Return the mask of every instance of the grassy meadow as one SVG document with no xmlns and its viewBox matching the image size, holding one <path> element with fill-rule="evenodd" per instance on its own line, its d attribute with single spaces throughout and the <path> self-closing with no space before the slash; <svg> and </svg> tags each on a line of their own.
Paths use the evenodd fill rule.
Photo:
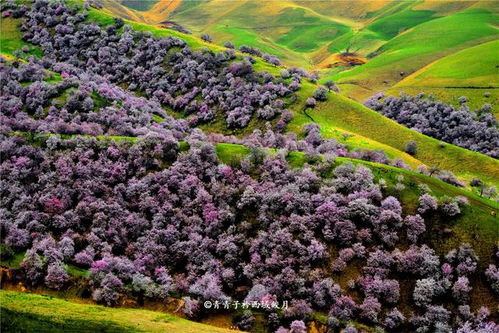
<svg viewBox="0 0 499 333">
<path fill-rule="evenodd" d="M 96 305 L 75 303 L 53 297 L 12 291 L 0 290 L 0 319 L 2 331 L 7 333 L 22 332 L 149 332 L 210 333 L 235 332 L 234 330 L 224 329 L 190 321 L 164 313 L 145 310 L 122 308 L 112 308 Z"/>
</svg>

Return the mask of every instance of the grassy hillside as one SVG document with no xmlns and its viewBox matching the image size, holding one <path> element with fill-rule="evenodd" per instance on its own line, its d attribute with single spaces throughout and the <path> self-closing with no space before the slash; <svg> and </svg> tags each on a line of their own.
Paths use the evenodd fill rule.
<svg viewBox="0 0 499 333">
<path fill-rule="evenodd" d="M 492 111 L 498 120 L 499 116 L 499 111 L 498 107 L 499 103 L 499 89 L 487 89 L 465 88 L 427 87 L 395 87 L 387 90 L 384 93 L 388 95 L 399 96 L 400 92 L 411 95 L 416 95 L 423 92 L 427 95 L 433 95 L 436 99 L 455 106 L 460 106 L 458 100 L 460 96 L 466 96 L 468 99 L 467 105 L 473 110 L 478 109 L 486 103 L 490 103 L 493 107 Z"/>
<path fill-rule="evenodd" d="M 468 180 L 474 177 L 482 177 L 495 184 L 499 183 L 498 171 L 499 167 L 499 162 L 493 158 L 458 147 L 450 144 L 440 145 L 440 141 L 411 130 L 355 102 L 337 94 L 330 94 L 328 102 L 320 103 L 312 110 L 303 111 L 304 99 L 312 94 L 313 87 L 304 85 L 300 100 L 302 109 L 295 108 L 296 114 L 291 124 L 293 130 L 298 131 L 300 126 L 312 120 L 320 124 L 325 135 L 356 147 L 385 150 L 390 157 L 403 159 L 407 164 L 414 168 L 421 164 L 437 167 L 444 170 L 450 170 L 460 177 Z M 414 158 L 404 152 L 405 145 L 411 140 L 416 141 L 420 149 Z M 354 134 L 346 138 L 343 133 Z"/>
<path fill-rule="evenodd" d="M 499 40 L 489 42 L 472 47 L 455 53 L 436 61 L 407 77 L 394 87 L 414 86 L 419 87 L 443 87 L 447 86 L 460 87 L 495 88 L 499 88 L 499 84 L 497 80 L 498 71 L 496 67 L 499 61 L 499 54 L 496 53 L 499 48 Z"/>
<path fill-rule="evenodd" d="M 237 46 L 247 44 L 277 55 L 288 65 L 294 65 L 322 71 L 324 78 L 338 80 L 345 95 L 361 101 L 378 91 L 394 87 L 402 79 L 407 91 L 412 93 L 424 86 L 404 79 L 410 74 L 421 71 L 434 62 L 467 48 L 496 39 L 499 7 L 495 1 L 434 1 L 430 0 L 416 1 L 321 1 L 317 2 L 289 1 L 270 1 L 264 2 L 213 0 L 192 2 L 176 0 L 148 1 L 139 6 L 125 1 L 110 0 L 105 4 L 108 11 L 121 16 L 123 12 L 131 11 L 137 14 L 124 16 L 143 23 L 156 24 L 166 20 L 171 20 L 190 29 L 195 34 L 210 33 L 219 45 L 230 38 Z M 494 75 L 494 68 L 487 68 L 482 61 L 472 66 L 461 66 L 462 77 L 449 75 L 446 66 L 438 66 L 446 79 L 445 86 L 471 86 L 485 78 L 479 71 Z M 362 59 L 370 58 L 366 64 L 352 68 L 334 64 L 338 54 L 345 51 L 353 52 Z M 430 91 L 451 101 L 461 93 L 454 89 L 441 88 L 437 90 L 431 85 Z M 490 45 L 482 54 L 490 59 L 495 53 Z M 477 95 L 470 91 L 469 97 Z"/>
<path fill-rule="evenodd" d="M 299 54 L 306 60 L 312 52 L 317 55 L 329 52 L 329 33 L 349 47 L 350 41 L 345 36 L 359 37 L 366 49 L 379 49 L 380 53 L 367 62 L 382 75 L 392 75 L 403 82 L 396 89 L 423 87 L 423 83 L 434 89 L 447 89 L 447 85 L 465 81 L 470 72 L 478 87 L 485 88 L 488 81 L 495 80 L 490 68 L 496 61 L 492 55 L 498 43 L 490 40 L 492 26 L 485 27 L 480 24 L 494 16 L 484 8 L 431 7 L 414 9 L 423 2 L 388 2 L 372 8 L 361 18 L 362 26 L 349 17 L 326 16 L 327 11 L 315 4 L 305 8 L 302 2 L 290 2 L 290 6 L 262 6 L 277 18 L 275 22 L 284 24 L 291 18 L 302 23 L 290 29 L 283 27 L 281 37 L 271 36 L 263 38 L 259 33 L 240 27 L 219 27 L 220 34 L 235 28 L 234 35 L 251 42 L 261 42 L 271 48 L 275 47 L 285 55 Z M 477 176 L 489 184 L 499 185 L 499 160 L 436 140 L 406 128 L 346 97 L 330 92 L 327 101 L 318 103 L 314 109 L 305 108 L 305 102 L 318 86 L 304 79 L 297 95 L 285 99 L 286 106 L 295 114 L 287 129 L 302 137 L 304 125 L 311 121 L 318 123 L 326 137 L 334 138 L 350 148 L 381 149 L 391 158 L 400 158 L 412 168 L 422 165 L 453 171 L 460 179 L 468 181 Z M 329 168 L 322 168 L 321 177 L 330 178 L 334 167 L 344 163 L 361 164 L 370 169 L 384 197 L 394 196 L 401 202 L 404 216 L 416 214 L 421 194 L 428 192 L 442 203 L 451 197 L 464 196 L 470 205 L 463 204 L 455 218 L 449 218 L 444 208 L 425 217 L 426 230 L 419 242 L 430 245 L 440 257 L 463 242 L 470 243 L 480 258 L 480 275 L 473 276 L 473 291 L 469 304 L 473 310 L 484 304 L 493 309 L 497 302 L 484 281 L 483 272 L 486 266 L 494 260 L 491 255 L 497 245 L 498 215 L 498 203 L 481 197 L 470 190 L 454 187 L 438 179 L 400 168 L 354 159 L 338 157 Z M 0 329 L 6 332 L 69 332 L 228 332 L 228 329 L 212 327 L 189 321 L 160 312 L 125 308 L 107 308 L 91 304 L 73 303 L 66 299 L 81 301 L 62 293 L 78 291 L 78 297 L 82 295 L 81 277 L 92 277 L 88 270 L 72 265 L 79 260 L 69 259 L 61 266 L 71 277 L 71 286 L 59 292 L 47 290 L 47 294 L 60 298 L 0 290 Z M 401 75 L 395 71 L 409 59 L 418 58 L 420 66 L 435 55 L 436 49 L 425 45 L 413 31 L 430 31 L 436 21 L 460 15 L 466 12 L 482 15 L 477 26 L 472 21 L 473 40 L 456 40 L 442 48 L 450 53 L 415 71 L 413 75 Z M 135 30 L 150 31 L 156 36 L 175 36 L 183 39 L 194 49 L 207 48 L 219 52 L 224 47 L 202 41 L 195 35 L 188 35 L 144 23 L 137 18 L 155 8 L 173 12 L 173 5 L 179 11 L 192 13 L 203 8 L 203 3 L 182 7 L 182 2 L 153 0 L 142 4 L 127 4 L 135 9 L 120 7 L 132 13 L 128 22 Z M 14 58 L 14 51 L 24 44 L 18 29 L 19 21 L 11 18 L 2 21 L 2 34 L 0 41 L 8 46 L 0 52 Z M 200 127 L 207 132 L 219 132 L 240 136 L 265 127 L 265 122 L 254 117 L 247 128 L 235 130 L 227 128 L 224 116 L 219 112 L 214 121 Z M 236 144 L 218 144 L 214 146 L 220 163 L 236 166 L 250 154 L 250 148 Z M 302 153 L 265 149 L 266 154 L 283 154 L 292 168 L 312 168 L 322 157 Z M 114 132 L 100 132 L 111 135 L 96 135 L 103 153 L 113 151 L 105 145 L 111 141 L 124 141 L 122 152 L 138 148 L 126 145 L 140 139 L 127 136 L 111 136 Z M 151 305 L 144 301 L 140 290 L 118 304 L 164 311 L 165 299 Z M 24 136 L 29 142 L 23 144 L 51 149 L 45 140 L 56 135 L 9 131 L 8 135 Z M 402 279 L 400 307 L 406 315 L 413 305 L 411 280 Z M 104 10 L 90 9 L 88 20 L 106 26 L 115 22 L 108 8 Z M 345 290 L 349 279 L 358 276 L 361 268 L 355 263 L 342 273 L 335 275 L 337 281 Z M 225 10 L 229 13 L 241 15 L 254 9 L 254 2 L 231 3 Z M 25 255 L 19 248 L 8 260 L 1 260 L 1 266 L 19 269 Z M 357 79 L 345 83 L 355 92 L 357 88 L 367 92 L 362 80 L 375 80 L 359 70 Z M 173 159 L 160 159 L 154 167 L 142 173 L 148 177 L 172 165 Z M 274 67 L 257 58 L 253 68 L 278 75 L 283 67 Z M 96 92 L 88 95 L 93 101 L 94 111 L 109 103 Z M 50 97 L 59 102 L 65 102 L 73 88 L 65 88 Z M 413 156 L 406 154 L 403 149 L 410 140 L 418 144 L 418 152 Z M 224 323 L 217 326 L 228 327 L 234 313 L 224 313 Z M 191 147 L 183 140 L 179 145 L 180 154 L 185 154 Z M 58 74 L 45 79 L 49 84 L 63 79 Z M 450 72 L 464 62 L 469 64 L 469 69 Z M 331 71 L 330 75 L 346 75 L 362 67 L 358 67 L 347 72 Z M 212 324 L 221 318 L 211 313 L 206 315 Z M 247 224 L 245 211 L 234 220 Z M 322 259 L 319 264 L 324 264 L 326 274 L 331 274 L 329 263 Z M 314 308 L 313 317 L 325 316 L 320 308 Z M 129 281 L 122 278 L 128 292 L 135 288 Z M 189 116 L 169 109 L 168 113 L 175 117 Z M 406 44 L 401 37 L 409 34 L 413 44 Z M 223 2 L 215 0 L 209 2 L 221 10 Z M 162 198 L 162 192 L 151 192 L 150 198 Z M 487 60 L 479 63 L 479 53 L 487 53 Z M 247 179 L 259 177 L 258 172 L 250 171 Z M 58 237 L 56 229 L 49 229 L 48 236 Z M 255 326 L 254 331 L 264 330 L 263 321 Z M 3 288 L 18 290 L 9 281 Z M 86 240 L 89 231 L 84 231 L 78 237 Z M 75 135 L 58 135 L 62 139 L 78 137 Z M 40 55 L 36 48 L 30 48 L 30 54 Z M 161 116 L 154 115 L 155 122 L 165 121 Z M 328 27 L 327 32 L 322 37 L 320 27 Z M 405 236 L 401 237 L 402 248 L 406 250 Z M 18 163 L 20 152 L 10 158 Z M 186 170 L 197 163 L 188 160 Z M 237 298 L 240 289 L 231 284 Z M 31 84 L 29 80 L 20 82 L 26 88 Z M 96 183 L 105 183 L 108 177 L 104 176 Z M 136 177 L 128 177 L 130 183 L 132 188 Z M 251 234 L 242 235 L 241 239 L 251 239 Z M 180 260 L 178 267 L 190 267 Z M 336 243 L 327 250 L 337 251 Z M 185 205 L 179 204 L 179 211 L 183 213 Z M 107 195 L 96 195 L 112 202 Z M 131 204 L 133 213 L 139 205 Z M 214 18 L 202 17 L 207 23 Z M 448 16 L 438 18 L 445 10 Z M 442 300 L 450 303 L 454 310 L 454 301 Z M 162 114 L 159 106 L 154 112 Z M 52 214 L 53 210 L 45 208 L 46 212 Z M 132 245 L 131 238 L 123 238 Z M 213 170 L 222 166 L 213 164 Z M 193 233 L 185 235 L 190 240 Z M 125 255 L 130 256 L 128 246 Z M 161 203 L 149 206 L 160 207 Z M 142 170 L 134 165 L 132 169 Z M 463 85 L 460 89 L 470 89 Z M 89 299 L 81 302 L 91 303 Z"/>
<path fill-rule="evenodd" d="M 474 177 L 479 177 L 493 184 L 499 184 L 497 173 L 499 169 L 499 162 L 489 157 L 453 145 L 447 144 L 442 149 L 439 141 L 412 131 L 400 125 L 353 101 L 336 94 L 331 93 L 327 102 L 321 103 L 312 111 L 307 111 L 308 117 L 303 111 L 306 99 L 313 94 L 316 85 L 305 83 L 299 92 L 298 101 L 290 107 L 294 111 L 295 116 L 290 126 L 292 131 L 301 132 L 301 126 L 313 120 L 320 124 L 325 136 L 335 138 L 354 147 L 385 150 L 391 158 L 401 158 L 409 165 L 414 168 L 422 164 L 452 171 L 462 179 L 469 180 Z M 205 46 L 217 51 L 223 49 L 218 46 L 204 42 L 195 36 L 183 34 L 172 30 L 131 22 L 134 28 L 138 30 L 150 30 L 157 36 L 177 36 L 184 39 L 192 47 L 197 48 Z M 418 155 L 414 158 L 403 152 L 406 144 L 410 140 L 415 140 L 420 148 Z M 91 10 L 90 18 L 105 25 L 112 18 L 96 10 Z M 265 70 L 278 75 L 279 69 L 258 59 L 255 67 L 259 70 Z M 229 134 L 234 134 L 226 130 L 223 124 L 212 124 L 202 128 L 209 131 L 223 131 Z M 343 133 L 354 134 L 345 140 Z"/>
<path fill-rule="evenodd" d="M 397 94 L 402 91 L 409 93 L 416 91 L 422 91 L 433 94 L 438 98 L 446 102 L 456 104 L 458 96 L 467 96 L 469 99 L 469 106 L 472 108 L 477 108 L 486 103 L 492 104 L 497 115 L 497 102 L 499 95 L 499 70 L 497 66 L 499 63 L 499 55 L 497 51 L 499 47 L 499 41 L 495 40 L 465 49 L 440 59 L 426 66 L 405 78 L 389 90 L 388 93 L 393 94 Z"/>
<path fill-rule="evenodd" d="M 47 296 L 0 290 L 0 319 L 2 332 L 117 332 L 202 332 L 206 333 L 227 332 L 234 332 L 234 330 L 222 329 L 190 321 L 163 313 L 144 310 L 119 308 L 110 308 L 94 305 L 73 303 L 60 299 Z"/>
<path fill-rule="evenodd" d="M 331 77 L 340 83 L 353 85 L 368 88 L 371 92 L 384 90 L 394 85 L 408 75 L 415 72 L 433 62 L 441 58 L 469 47 L 495 39 L 497 35 L 498 29 L 493 24 L 499 19 L 497 14 L 484 9 L 469 9 L 449 16 L 436 19 L 420 24 L 390 40 L 375 52 L 373 58 L 367 63 L 353 69 L 334 74 Z M 467 80 L 474 80 L 474 72 L 464 67 L 463 71 Z M 350 94 L 359 99 L 365 99 L 368 94 L 353 90 Z M 488 69 L 489 73 L 493 74 L 493 69 Z"/>
<path fill-rule="evenodd" d="M 19 21 L 15 19 L 9 18 L 2 18 L 0 21 L 0 29 L 1 33 L 0 38 L 0 53 L 5 54 L 12 55 L 16 50 L 20 50 L 25 44 L 22 40 L 22 32 L 18 29 Z M 40 50 L 37 46 L 30 45 L 30 49 L 27 54 L 39 56 L 42 54 Z"/>
<path fill-rule="evenodd" d="M 497 204 L 462 189 L 454 187 L 439 180 L 410 171 L 384 165 L 363 161 L 344 158 L 337 158 L 336 165 L 346 162 L 364 165 L 371 169 L 373 174 L 377 180 L 384 179 L 387 185 L 382 192 L 400 198 L 404 208 L 404 214 L 414 214 L 418 204 L 418 198 L 422 192 L 420 185 L 427 186 L 431 194 L 440 199 L 446 196 L 454 197 L 460 195 L 467 198 L 470 205 L 464 208 L 460 217 L 451 223 L 447 223 L 443 220 L 431 225 L 431 229 L 426 240 L 429 244 L 433 244 L 439 254 L 444 254 L 462 242 L 467 242 L 471 244 L 481 258 L 480 265 L 485 268 L 491 260 L 490 255 L 492 248 L 496 245 L 497 235 Z M 224 163 L 231 165 L 236 164 L 249 154 L 249 148 L 240 145 L 230 144 L 217 144 L 216 151 L 219 159 Z M 314 164 L 313 160 L 309 160 L 304 153 L 292 152 L 285 157 L 291 165 L 298 168 L 302 167 L 309 163 Z M 486 288 L 479 290 L 480 303 L 494 304 L 494 300 Z M 40 144 L 48 135 L 30 136 L 33 144 Z M 12 260 L 8 262 L 2 262 L 3 266 L 18 267 L 19 255 Z M 135 138 L 121 137 L 120 138 L 100 136 L 100 140 L 135 140 Z M 401 182 L 405 187 L 401 190 L 396 190 L 394 185 Z M 452 234 L 445 233 L 444 228 L 452 227 Z M 68 269 L 68 273 L 75 276 L 75 272 Z M 184 144 L 182 150 L 189 149 Z"/>
<path fill-rule="evenodd" d="M 414 214 L 418 205 L 418 198 L 421 194 L 420 185 L 426 185 L 436 198 L 463 196 L 467 198 L 470 204 L 453 224 L 454 235 L 450 237 L 441 235 L 443 225 L 438 226 L 440 234 L 432 235 L 442 254 L 448 251 L 462 242 L 469 242 L 483 259 L 482 265 L 488 264 L 491 249 L 495 246 L 497 239 L 497 215 L 499 211 L 497 203 L 481 197 L 474 193 L 448 184 L 438 179 L 420 174 L 416 172 L 376 163 L 341 157 L 336 159 L 336 165 L 346 162 L 357 164 L 362 164 L 370 169 L 377 180 L 381 178 L 386 180 L 388 187 L 387 191 L 394 191 L 393 186 L 399 182 L 399 176 L 403 176 L 402 184 L 406 187 L 400 192 L 390 193 L 400 198 L 404 205 L 405 214 Z M 250 154 L 249 148 L 242 145 L 221 143 L 216 145 L 216 153 L 221 162 L 230 165 L 235 165 Z M 309 163 L 313 164 L 303 152 L 290 152 L 285 156 L 288 163 L 293 167 L 300 168 L 305 166 Z M 48 134 L 32 135 L 24 133 L 13 133 L 13 135 L 21 135 L 37 146 L 52 135 Z M 133 137 L 97 136 L 98 140 L 106 141 L 110 140 L 117 141 L 134 141 L 138 138 Z M 9 261 L 0 262 L 4 266 L 18 268 L 22 257 L 18 255 Z M 82 272 L 75 272 L 75 267 L 71 266 L 66 269 L 73 275 L 81 275 Z M 181 144 L 181 151 L 189 150 L 188 144 Z M 75 137 L 71 135 L 58 135 L 63 139 Z M 271 149 L 267 153 L 280 153 L 276 149 Z"/>
<path fill-rule="evenodd" d="M 460 178 L 468 181 L 474 177 L 478 177 L 489 183 L 499 185 L 499 162 L 489 157 L 449 144 L 442 148 L 439 141 L 410 130 L 351 100 L 330 92 L 328 102 L 319 103 L 315 109 L 304 112 L 305 100 L 312 95 L 317 86 L 305 81 L 298 95 L 298 100 L 289 107 L 295 115 L 289 129 L 301 134 L 301 126 L 313 120 L 320 124 L 325 136 L 338 139 L 340 142 L 348 144 L 351 148 L 382 149 L 392 158 L 401 158 L 406 163 L 413 168 L 423 164 L 454 172 Z M 207 43 L 192 35 L 188 35 L 172 30 L 135 22 L 127 21 L 135 30 L 150 31 L 158 37 L 169 36 L 174 36 L 182 38 L 193 48 L 208 47 L 216 52 L 225 49 L 211 43 Z M 96 22 L 104 26 L 113 23 L 113 16 L 99 10 L 90 9 L 88 20 Z M 11 23 L 5 27 L 6 36 L 11 36 L 8 42 L 23 46 L 20 33 L 16 34 L 18 22 L 10 18 Z M 225 123 L 223 121 L 203 126 L 203 130 L 233 134 L 243 134 L 239 131 L 234 132 L 225 128 Z M 281 68 L 272 66 L 258 59 L 254 69 L 265 70 L 277 76 Z M 405 146 L 410 139 L 416 141 L 419 147 L 418 154 L 414 157 L 404 153 Z M 262 122 L 253 121 L 243 133 L 250 133 L 254 127 L 264 127 Z M 8 53 L 15 49 L 6 49 L 1 52 Z"/>
</svg>

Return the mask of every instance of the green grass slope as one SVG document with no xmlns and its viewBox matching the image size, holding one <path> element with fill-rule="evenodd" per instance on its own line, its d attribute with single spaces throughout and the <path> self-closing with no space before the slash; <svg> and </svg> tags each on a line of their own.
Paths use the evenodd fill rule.
<svg viewBox="0 0 499 333">
<path fill-rule="evenodd" d="M 465 49 L 438 60 L 407 77 L 394 87 L 414 86 L 419 87 L 457 87 L 464 88 L 468 87 L 485 88 L 491 87 L 495 88 L 499 88 L 499 70 L 497 66 L 499 65 L 499 39 L 489 42 Z"/>
<path fill-rule="evenodd" d="M 0 290 L 0 327 L 2 332 L 106 332 L 176 332 L 185 333 L 190 332 L 211 333 L 234 332 L 233 330 L 218 328 L 190 321 L 163 313 L 144 310 L 119 308 L 110 308 L 94 305 L 73 303 L 61 299 L 45 296 L 4 290 Z"/>
<path fill-rule="evenodd" d="M 492 104 L 497 115 L 497 109 L 499 94 L 499 40 L 496 40 L 468 48 L 440 59 L 426 66 L 407 77 L 388 90 L 388 94 L 398 94 L 402 92 L 413 94 L 422 91 L 432 94 L 439 99 L 452 104 L 457 104 L 457 96 L 467 96 L 469 100 L 469 106 L 474 109 L 486 103 Z"/>
<path fill-rule="evenodd" d="M 310 67 L 308 58 L 304 55 L 316 50 L 333 37 L 344 33 L 349 29 L 346 25 L 321 16 L 309 10 L 290 3 L 286 4 L 278 1 L 273 1 L 257 3 L 252 1 L 210 1 L 194 7 L 180 8 L 172 14 L 171 19 L 185 26 L 196 34 L 207 32 L 220 44 L 227 40 L 231 40 L 236 46 L 247 45 L 258 47 L 264 52 L 271 53 L 279 56 L 284 62 L 305 67 Z"/>
<path fill-rule="evenodd" d="M 20 50 L 25 44 L 22 40 L 22 32 L 18 28 L 19 21 L 15 19 L 11 18 L 0 18 L 0 53 L 12 55 L 16 50 Z M 41 56 L 41 52 L 39 48 L 30 44 L 30 50 L 26 54 L 32 55 Z"/>
<path fill-rule="evenodd" d="M 390 40 L 376 51 L 376 55 L 365 64 L 333 75 L 332 78 L 342 84 L 353 84 L 361 87 L 365 87 L 372 91 L 381 91 L 394 85 L 408 75 L 441 58 L 472 46 L 496 39 L 499 31 L 494 25 L 499 18 L 496 13 L 483 9 L 468 9 L 452 15 L 436 19 L 420 24 Z M 359 100 L 368 96 L 358 96 Z M 404 71 L 403 77 L 399 74 Z"/>
<path fill-rule="evenodd" d="M 411 130 L 355 102 L 337 94 L 329 94 L 328 102 L 320 103 L 312 110 L 303 111 L 304 100 L 312 94 L 313 86 L 304 85 L 299 102 L 303 109 L 295 108 L 295 116 L 291 123 L 291 128 L 296 131 L 304 124 L 312 120 L 318 123 L 326 136 L 335 138 L 344 143 L 350 144 L 356 147 L 385 150 L 390 157 L 403 159 L 408 165 L 414 168 L 423 164 L 454 172 L 458 177 L 468 180 L 474 177 L 480 177 L 494 184 L 499 184 L 499 161 L 485 155 L 446 143 L 442 148 L 440 141 Z M 419 148 L 418 152 L 414 158 L 404 152 L 405 146 L 411 140 L 416 142 Z M 344 140 L 343 132 L 355 135 Z"/>
<path fill-rule="evenodd" d="M 416 11 L 411 9 L 406 9 L 391 15 L 389 15 L 381 18 L 366 26 L 366 28 L 380 35 L 383 39 L 388 40 L 396 36 L 402 32 L 408 29 L 427 21 L 431 20 L 434 13 L 433 11 L 425 10 Z"/>
<path fill-rule="evenodd" d="M 139 0 L 141 1 L 133 0 L 122 0 L 123 5 L 139 11 L 145 11 L 150 9 L 159 1 L 155 0 Z"/>
</svg>

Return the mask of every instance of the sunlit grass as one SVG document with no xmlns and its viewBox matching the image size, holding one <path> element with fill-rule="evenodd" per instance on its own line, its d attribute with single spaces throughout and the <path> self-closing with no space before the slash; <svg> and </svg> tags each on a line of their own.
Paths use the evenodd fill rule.
<svg viewBox="0 0 499 333">
<path fill-rule="evenodd" d="M 137 309 L 117 308 L 110 308 L 94 305 L 74 303 L 53 297 L 2 290 L 0 290 L 0 316 L 2 331 L 9 332 L 113 332 L 198 332 L 202 333 L 229 332 L 229 330 L 210 326 L 190 321 L 163 313 Z"/>
</svg>

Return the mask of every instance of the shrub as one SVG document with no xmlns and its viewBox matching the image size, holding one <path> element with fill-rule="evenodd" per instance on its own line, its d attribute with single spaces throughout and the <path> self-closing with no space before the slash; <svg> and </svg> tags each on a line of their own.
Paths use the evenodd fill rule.
<svg viewBox="0 0 499 333">
<path fill-rule="evenodd" d="M 113 274 L 109 272 L 103 279 L 101 283 L 100 282 L 101 287 L 96 289 L 93 293 L 93 298 L 96 302 L 103 303 L 109 306 L 116 304 L 120 297 L 120 292 L 123 285 L 122 281 Z"/>
<path fill-rule="evenodd" d="M 439 282 L 432 278 L 427 278 L 423 279 L 417 280 L 413 293 L 413 298 L 416 305 L 423 306 L 431 303 L 432 299 L 437 296 L 441 295 L 445 291 L 442 287 Z"/>
<path fill-rule="evenodd" d="M 353 300 L 350 296 L 340 296 L 336 301 L 332 308 L 331 307 L 330 313 L 341 320 L 351 320 L 353 317 L 357 309 L 357 306 Z"/>
<path fill-rule="evenodd" d="M 405 320 L 405 316 L 396 308 L 394 308 L 394 309 L 386 314 L 386 316 L 384 324 L 386 328 L 390 329 L 394 329 L 400 326 Z"/>
<path fill-rule="evenodd" d="M 213 41 L 210 35 L 206 34 L 202 34 L 200 38 L 204 41 L 206 42 L 210 42 L 211 43 Z"/>
<path fill-rule="evenodd" d="M 467 98 L 459 97 L 460 109 L 450 106 L 439 101 L 435 102 L 423 95 L 413 96 L 403 95 L 399 97 L 385 96 L 376 94 L 365 102 L 366 106 L 390 118 L 407 127 L 437 139 L 498 158 L 499 154 L 497 147 L 497 142 L 499 138 L 499 130 L 495 119 L 483 116 L 479 110 L 472 113 L 466 105 Z M 442 142 L 439 147 L 443 149 L 446 145 Z"/>
<path fill-rule="evenodd" d="M 333 91 L 337 93 L 341 92 L 340 91 L 336 84 L 333 81 L 329 80 L 324 83 L 324 84 L 329 91 Z"/>
<path fill-rule="evenodd" d="M 307 99 L 305 105 L 307 106 L 305 107 L 313 108 L 315 107 L 317 103 L 315 98 L 311 97 Z"/>
<path fill-rule="evenodd" d="M 56 290 L 62 289 L 67 282 L 69 277 L 64 268 L 60 263 L 53 263 L 48 266 L 47 273 L 45 277 L 45 283 L 49 288 L 54 289 L 58 289 Z"/>
<path fill-rule="evenodd" d="M 235 323 L 238 328 L 244 331 L 251 331 L 255 319 L 251 312 L 252 311 L 245 310 L 239 318 L 236 318 Z"/>
<path fill-rule="evenodd" d="M 426 226 L 423 218 L 419 215 L 410 215 L 406 217 L 404 221 L 407 227 L 407 236 L 408 240 L 412 243 L 416 243 L 418 239 L 419 236 L 426 231 Z"/>
<path fill-rule="evenodd" d="M 487 269 L 485 273 L 486 276 L 492 290 L 498 294 L 499 294 L 499 270 L 494 264 L 490 264 Z"/>
<path fill-rule="evenodd" d="M 405 148 L 405 152 L 410 155 L 414 156 L 416 155 L 418 150 L 417 143 L 414 141 L 409 141 L 406 146 Z"/>
<path fill-rule="evenodd" d="M 226 41 L 224 44 L 225 47 L 231 49 L 235 49 L 235 45 L 231 42 L 230 41 Z"/>
<path fill-rule="evenodd" d="M 187 317 L 191 319 L 195 319 L 199 315 L 200 309 L 199 303 L 198 301 L 194 299 L 194 300 L 189 297 L 183 297 L 182 300 L 184 301 L 184 305 L 182 309 L 182 311 Z"/>
<path fill-rule="evenodd" d="M 437 199 L 429 194 L 425 193 L 419 197 L 419 206 L 418 211 L 420 214 L 424 214 L 433 211 L 437 210 L 438 206 L 438 202 Z"/>
<path fill-rule="evenodd" d="M 324 87 L 320 86 L 314 92 L 313 98 L 318 101 L 326 101 L 327 99 L 327 91 Z"/>
<path fill-rule="evenodd" d="M 457 281 L 454 284 L 452 288 L 452 294 L 454 298 L 458 303 L 463 304 L 467 302 L 469 298 L 469 294 L 472 288 L 471 287 L 469 283 L 469 281 L 467 277 L 459 277 Z"/>
<path fill-rule="evenodd" d="M 306 333 L 307 331 L 306 326 L 304 322 L 299 320 L 300 321 L 293 321 L 291 324 L 289 333 Z"/>
<path fill-rule="evenodd" d="M 33 285 L 37 284 L 44 276 L 44 265 L 41 258 L 34 249 L 29 249 L 26 253 L 24 259 L 21 264 L 26 276 L 27 280 Z"/>
<path fill-rule="evenodd" d="M 363 303 L 359 305 L 360 315 L 364 319 L 374 323 L 378 323 L 378 315 L 381 310 L 381 305 L 377 299 L 372 297 L 368 297 L 364 299 Z"/>
</svg>

